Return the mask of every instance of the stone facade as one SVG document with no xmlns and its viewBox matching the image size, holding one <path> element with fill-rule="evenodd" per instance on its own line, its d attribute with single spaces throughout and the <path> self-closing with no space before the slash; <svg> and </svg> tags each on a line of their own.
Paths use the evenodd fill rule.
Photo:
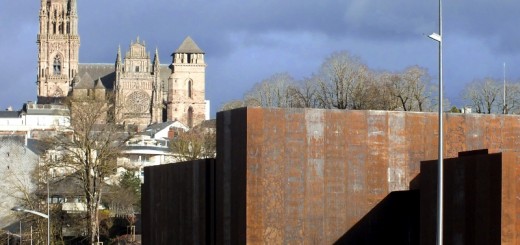
<svg viewBox="0 0 520 245">
<path fill-rule="evenodd" d="M 60 100 L 67 96 L 73 77 L 78 73 L 78 60 L 80 40 L 78 33 L 78 18 L 76 4 L 76 0 L 41 0 L 41 7 L 39 16 L 40 22 L 40 31 L 37 37 L 38 51 L 38 72 L 37 76 L 38 92 L 38 100 L 45 103 Z"/>
<path fill-rule="evenodd" d="M 132 43 L 123 58 L 120 47 L 117 53 L 115 65 L 103 64 L 78 64 L 79 47 L 78 20 L 76 0 L 41 0 L 40 31 L 38 37 L 39 53 L 38 104 L 59 103 L 68 96 L 107 100 L 114 104 L 116 122 L 128 125 L 136 125 L 138 129 L 143 129 L 152 124 L 176 120 L 190 127 L 200 124 L 206 117 L 205 84 L 205 70 L 204 53 L 190 37 L 186 38 L 176 51 L 172 54 L 173 60 L 168 64 L 160 64 L 157 48 L 152 61 L 144 41 L 138 39 Z"/>
</svg>

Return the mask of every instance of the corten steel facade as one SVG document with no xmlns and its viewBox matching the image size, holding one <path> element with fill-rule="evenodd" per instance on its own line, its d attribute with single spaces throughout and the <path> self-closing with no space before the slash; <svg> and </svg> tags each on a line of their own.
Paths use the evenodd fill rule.
<svg viewBox="0 0 520 245">
<path fill-rule="evenodd" d="M 145 168 L 145 181 L 142 187 L 142 238 L 143 244 L 157 245 L 182 244 L 211 244 L 214 240 L 214 219 L 214 205 L 215 159 L 207 159 L 188 162 L 154 166 Z"/>
<path fill-rule="evenodd" d="M 321 110 L 317 109 L 277 109 L 243 108 L 219 113 L 217 117 L 218 167 L 217 176 L 216 227 L 216 243 L 221 244 L 327 244 L 337 242 L 375 207 L 394 191 L 410 190 L 410 183 L 418 176 L 421 161 L 437 158 L 437 113 Z M 445 114 L 445 158 L 457 157 L 458 152 L 479 149 L 489 149 L 490 153 L 504 152 L 516 162 L 520 157 L 520 117 L 514 116 L 463 114 Z M 515 240 L 518 234 L 517 217 L 520 200 L 515 199 L 517 181 L 504 183 L 514 197 L 504 197 L 502 211 L 511 214 L 502 219 L 503 235 Z M 510 166 L 508 174 L 518 176 L 518 166 Z"/>
<path fill-rule="evenodd" d="M 514 152 L 488 154 L 483 151 L 472 154 L 461 155 L 457 158 L 445 159 L 444 164 L 444 221 L 444 244 L 518 244 L 518 220 L 517 216 L 518 196 L 517 188 L 518 184 L 518 158 Z M 421 245 L 435 245 L 437 189 L 437 161 L 427 161 L 421 163 L 420 184 L 420 203 Z"/>
</svg>

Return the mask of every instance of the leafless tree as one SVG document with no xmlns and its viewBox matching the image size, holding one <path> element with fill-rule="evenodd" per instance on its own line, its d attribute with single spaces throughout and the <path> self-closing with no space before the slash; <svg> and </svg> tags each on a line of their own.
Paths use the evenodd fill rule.
<svg viewBox="0 0 520 245">
<path fill-rule="evenodd" d="M 501 106 L 497 100 L 500 98 L 500 94 L 501 90 L 500 87 L 496 81 L 490 78 L 486 78 L 482 80 L 476 80 L 466 86 L 463 91 L 463 96 L 474 109 L 476 113 L 490 114 L 497 109 L 501 111 Z"/>
<path fill-rule="evenodd" d="M 511 83 L 506 83 L 505 94 L 506 97 L 504 106 L 504 98 L 503 87 L 502 85 L 500 89 L 499 102 L 499 107 L 502 108 L 501 112 L 505 114 L 516 114 L 520 113 L 520 84 L 517 82 L 509 82 Z"/>
<path fill-rule="evenodd" d="M 247 93 L 243 101 L 232 101 L 224 105 L 225 109 L 249 106 L 272 107 L 317 108 L 332 109 L 376 110 L 430 111 L 434 105 L 434 101 L 432 97 L 433 90 L 430 81 L 431 79 L 426 69 L 416 66 L 411 66 L 400 73 L 382 72 L 376 72 L 370 69 L 357 57 L 353 56 L 347 52 L 335 52 L 325 60 L 317 74 L 298 82 L 294 81 L 290 76 L 284 73 L 275 75 L 255 85 L 252 90 Z"/>
<path fill-rule="evenodd" d="M 317 83 L 319 88 L 319 92 L 317 97 L 320 102 L 321 107 L 329 109 L 335 108 L 340 109 L 349 109 L 354 107 L 355 96 L 358 96 L 363 88 L 368 76 L 368 68 L 360 60 L 360 59 L 351 55 L 347 51 L 334 53 L 325 60 L 317 77 Z"/>
<path fill-rule="evenodd" d="M 307 78 L 294 85 L 289 88 L 289 94 L 293 100 L 292 107 L 299 108 L 315 108 L 319 107 L 319 103 L 317 99 L 318 88 L 315 83 L 316 79 L 314 78 Z"/>
<path fill-rule="evenodd" d="M 90 244 L 99 239 L 98 228 L 99 224 L 98 217 L 98 211 L 102 195 L 102 190 L 105 185 L 104 178 L 114 174 L 116 169 L 116 160 L 120 155 L 122 149 L 129 136 L 128 132 L 124 131 L 123 127 L 107 121 L 108 116 L 113 108 L 104 100 L 82 99 L 78 98 L 68 102 L 71 115 L 71 126 L 69 130 L 58 134 L 54 137 L 46 139 L 47 151 L 45 155 L 45 164 L 49 171 L 64 178 L 77 178 L 81 184 L 86 203 L 87 239 Z"/>
<path fill-rule="evenodd" d="M 196 159 L 214 158 L 216 155 L 216 133 L 214 129 L 210 129 L 201 127 L 196 127 L 185 132 L 181 132 L 172 139 L 170 144 L 170 148 L 173 153 L 179 162 L 185 161 L 198 160 Z"/>
<path fill-rule="evenodd" d="M 294 83 L 294 79 L 286 73 L 279 73 L 272 76 L 262 81 L 254 86 L 252 90 L 248 92 L 245 96 L 245 100 L 247 105 L 257 105 L 263 107 L 290 107 L 293 103 L 293 99 L 290 92 L 292 87 Z"/>
<path fill-rule="evenodd" d="M 228 102 L 227 102 L 221 106 L 220 111 L 225 111 L 234 109 L 238 108 L 245 107 L 247 106 L 245 102 L 241 100 L 233 100 Z"/>
<path fill-rule="evenodd" d="M 399 104 L 399 108 L 404 111 L 425 111 L 431 103 L 431 93 L 429 89 L 430 79 L 426 70 L 417 66 L 408 67 L 403 73 L 386 73 L 384 76 L 385 83 L 391 96 L 395 98 L 397 103 Z"/>
</svg>

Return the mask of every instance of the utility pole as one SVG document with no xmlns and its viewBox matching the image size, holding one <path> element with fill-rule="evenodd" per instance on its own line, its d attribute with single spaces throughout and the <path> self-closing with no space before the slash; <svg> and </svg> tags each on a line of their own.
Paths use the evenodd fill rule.
<svg viewBox="0 0 520 245">
<path fill-rule="evenodd" d="M 506 64 L 504 61 L 503 66 L 503 114 L 507 114 L 509 112 L 507 112 L 506 95 Z"/>
</svg>

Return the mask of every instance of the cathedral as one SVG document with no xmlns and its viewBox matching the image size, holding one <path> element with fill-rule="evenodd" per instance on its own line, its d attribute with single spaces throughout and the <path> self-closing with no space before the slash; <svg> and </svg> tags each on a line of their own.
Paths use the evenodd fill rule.
<svg viewBox="0 0 520 245">
<path fill-rule="evenodd" d="M 115 64 L 85 64 L 79 63 L 79 54 L 80 38 L 78 30 L 77 0 L 41 0 L 41 6 L 39 16 L 40 26 L 37 38 L 38 50 L 38 63 L 37 86 L 38 104 L 62 103 L 66 97 L 90 97 L 94 99 L 105 99 L 110 96 L 115 109 L 118 109 L 114 119 L 121 124 L 136 125 L 140 130 L 151 124 L 169 121 L 179 121 L 188 127 L 192 127 L 201 123 L 207 116 L 208 105 L 205 99 L 205 70 L 204 53 L 190 37 L 186 38 L 172 54 L 172 62 L 168 64 L 160 64 L 157 48 L 152 58 L 146 47 L 146 43 L 138 38 L 130 43 L 128 50 L 123 55 L 120 46 L 115 55 Z"/>
</svg>

